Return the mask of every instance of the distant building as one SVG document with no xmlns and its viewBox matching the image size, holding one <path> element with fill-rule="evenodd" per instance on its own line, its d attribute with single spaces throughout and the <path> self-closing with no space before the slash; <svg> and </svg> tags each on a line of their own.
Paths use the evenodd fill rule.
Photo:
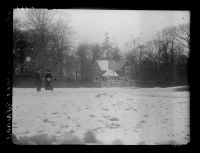
<svg viewBox="0 0 200 153">
<path fill-rule="evenodd" d="M 126 60 L 115 61 L 113 60 L 97 60 L 93 65 L 93 81 L 96 82 L 105 82 L 110 80 L 115 81 L 122 80 L 120 79 L 130 80 L 131 78 L 131 71 L 133 70 L 130 63 Z"/>
</svg>

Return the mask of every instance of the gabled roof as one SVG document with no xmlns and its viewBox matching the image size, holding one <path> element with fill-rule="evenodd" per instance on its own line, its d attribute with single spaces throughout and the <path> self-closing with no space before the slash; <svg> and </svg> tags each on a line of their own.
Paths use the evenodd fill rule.
<svg viewBox="0 0 200 153">
<path fill-rule="evenodd" d="M 112 70 L 116 70 L 114 71 L 118 70 L 117 71 L 123 68 L 124 65 L 126 64 L 127 60 L 113 61 L 115 60 L 97 60 L 97 63 L 101 70 L 103 71 Z"/>
<path fill-rule="evenodd" d="M 97 63 L 101 70 L 103 71 L 107 71 L 108 69 L 108 60 L 97 60 Z"/>
<path fill-rule="evenodd" d="M 113 70 L 108 70 L 101 76 L 120 76 Z"/>
</svg>

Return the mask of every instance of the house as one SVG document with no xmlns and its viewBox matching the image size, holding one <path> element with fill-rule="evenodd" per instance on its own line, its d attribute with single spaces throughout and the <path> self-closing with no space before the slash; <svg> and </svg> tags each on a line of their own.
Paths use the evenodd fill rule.
<svg viewBox="0 0 200 153">
<path fill-rule="evenodd" d="M 108 70 L 103 74 L 102 74 L 101 78 L 103 79 L 100 81 L 106 81 L 110 80 L 117 81 L 119 79 L 119 75 L 114 71 L 116 70 L 110 69 L 112 70 Z"/>
<path fill-rule="evenodd" d="M 94 64 L 93 65 L 93 81 L 96 82 L 107 81 L 111 80 L 116 81 L 122 79 L 131 79 L 131 72 L 132 68 L 130 64 L 127 60 L 113 61 L 115 60 L 96 60 Z"/>
</svg>

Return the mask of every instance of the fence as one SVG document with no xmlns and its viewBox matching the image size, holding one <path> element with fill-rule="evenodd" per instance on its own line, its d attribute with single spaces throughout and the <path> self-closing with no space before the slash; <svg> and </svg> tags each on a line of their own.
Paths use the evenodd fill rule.
<svg viewBox="0 0 200 153">
<path fill-rule="evenodd" d="M 134 86 L 134 81 L 132 80 L 125 81 L 123 80 L 120 80 L 116 81 L 101 81 L 100 85 L 101 83 L 101 87 L 129 87 Z"/>
</svg>

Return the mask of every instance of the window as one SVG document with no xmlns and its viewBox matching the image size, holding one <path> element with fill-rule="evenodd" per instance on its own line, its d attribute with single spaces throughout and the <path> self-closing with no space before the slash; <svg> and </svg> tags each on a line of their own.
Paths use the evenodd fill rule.
<svg viewBox="0 0 200 153">
<path fill-rule="evenodd" d="M 99 81 L 99 76 L 95 76 L 94 79 L 94 81 Z"/>
</svg>

